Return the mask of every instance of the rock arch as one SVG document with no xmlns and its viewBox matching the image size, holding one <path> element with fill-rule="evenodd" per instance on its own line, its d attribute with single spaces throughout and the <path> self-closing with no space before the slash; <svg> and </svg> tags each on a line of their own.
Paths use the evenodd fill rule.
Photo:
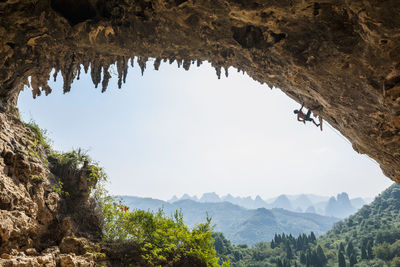
<svg viewBox="0 0 400 267">
<path fill-rule="evenodd" d="M 18 94 L 30 75 L 34 98 L 44 92 L 48 94 L 52 90 L 47 84 L 52 69 L 62 73 L 64 81 L 64 92 L 68 92 L 74 79 L 78 79 L 82 65 L 85 71 L 89 70 L 94 84 L 101 85 L 103 91 L 107 89 L 109 77 L 107 70 L 112 63 L 117 63 L 119 86 L 126 79 L 128 59 L 138 56 L 138 64 L 144 72 L 148 57 L 156 58 L 154 65 L 156 70 L 163 61 L 176 61 L 186 69 L 207 59 L 216 69 L 217 75 L 221 75 L 221 69 L 233 66 L 248 73 L 255 80 L 281 89 L 290 97 L 310 107 L 319 107 L 319 114 L 352 142 L 355 151 L 367 154 L 378 162 L 386 175 L 396 182 L 400 182 L 400 22 L 399 16 L 400 4 L 397 0 L 380 1 L 374 0 L 357 1 L 345 0 L 306 1 L 302 0 L 248 0 L 208 0 L 204 1 L 188 0 L 141 0 L 133 1 L 111 0 L 2 0 L 0 6 L 0 106 L 5 112 L 15 105 Z"/>
</svg>

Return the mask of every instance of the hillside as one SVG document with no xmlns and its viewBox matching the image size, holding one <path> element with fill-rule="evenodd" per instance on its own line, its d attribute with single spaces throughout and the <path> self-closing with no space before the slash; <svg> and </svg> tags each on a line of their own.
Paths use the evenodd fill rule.
<svg viewBox="0 0 400 267">
<path fill-rule="evenodd" d="M 400 266 L 400 186 L 395 184 L 383 192 L 369 205 L 364 206 L 360 211 L 335 225 L 330 231 L 316 239 L 311 235 L 307 236 L 303 234 L 296 237 L 289 235 L 275 235 L 271 242 L 261 242 L 250 248 L 232 245 L 221 233 L 214 234 L 217 252 L 227 255 L 230 259 L 233 266 L 311 266 L 319 267 L 324 266 L 337 266 L 341 267 L 348 266 Z"/>
<path fill-rule="evenodd" d="M 352 243 L 356 249 L 356 253 L 360 260 L 370 266 L 377 261 L 384 260 L 388 262 L 396 257 L 400 257 L 400 186 L 396 184 L 394 184 L 382 193 L 369 205 L 363 207 L 360 211 L 343 221 L 338 223 L 327 233 L 318 240 L 328 248 L 335 248 L 331 245 L 340 243 L 347 244 Z M 370 256 L 367 250 L 368 249 L 373 251 Z M 362 259 L 363 254 L 366 254 L 366 258 Z M 400 258 L 395 260 L 400 263 Z"/>
<path fill-rule="evenodd" d="M 298 213 L 280 209 L 267 209 L 263 208 L 255 209 L 246 209 L 228 202 L 207 203 L 202 203 L 187 199 L 170 203 L 156 199 L 127 196 L 122 197 L 124 203 L 132 209 L 137 209 L 157 211 L 159 208 L 163 208 L 164 212 L 168 215 L 172 215 L 177 210 L 182 210 L 185 223 L 192 227 L 205 220 L 207 213 L 212 219 L 212 223 L 215 224 L 215 231 L 222 232 L 235 244 L 243 243 L 252 245 L 258 242 L 272 239 L 275 233 L 279 233 L 283 232 L 294 235 L 313 232 L 319 235 L 329 230 L 338 219 L 331 217 L 327 217 L 315 214 L 302 213 Z"/>
</svg>

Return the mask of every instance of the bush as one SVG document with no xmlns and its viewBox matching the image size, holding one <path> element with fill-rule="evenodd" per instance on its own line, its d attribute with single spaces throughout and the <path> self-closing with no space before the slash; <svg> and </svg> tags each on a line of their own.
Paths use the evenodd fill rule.
<svg viewBox="0 0 400 267">
<path fill-rule="evenodd" d="M 152 266 L 158 265 L 173 264 L 192 266 L 218 266 L 218 258 L 213 247 L 212 228 L 210 225 L 211 220 L 208 217 L 206 222 L 198 225 L 191 231 L 183 222 L 182 213 L 176 212 L 173 219 L 166 216 L 161 210 L 155 213 L 139 210 L 129 211 L 129 208 L 107 196 L 102 203 L 105 224 L 104 225 L 104 237 L 106 241 L 123 242 L 130 240 L 136 241 L 141 250 L 141 260 Z"/>
<path fill-rule="evenodd" d="M 32 120 L 28 122 L 24 122 L 25 127 L 26 127 L 31 130 L 34 134 L 36 141 L 42 145 L 47 149 L 50 149 L 51 145 L 51 141 L 47 136 L 47 130 L 40 128 L 36 122 Z"/>
</svg>

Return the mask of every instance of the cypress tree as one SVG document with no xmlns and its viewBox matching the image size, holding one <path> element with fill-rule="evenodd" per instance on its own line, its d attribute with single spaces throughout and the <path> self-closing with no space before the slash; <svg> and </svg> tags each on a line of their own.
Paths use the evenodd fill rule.
<svg viewBox="0 0 400 267">
<path fill-rule="evenodd" d="M 287 241 L 286 246 L 286 254 L 288 260 L 289 258 L 289 260 L 293 258 L 293 253 L 289 243 Z"/>
<path fill-rule="evenodd" d="M 339 251 L 342 251 L 344 253 L 345 252 L 344 245 L 341 241 L 339 248 Z"/>
<path fill-rule="evenodd" d="M 315 234 L 312 232 L 311 231 L 310 238 L 311 242 L 315 242 L 316 240 Z"/>
<path fill-rule="evenodd" d="M 338 257 L 338 266 L 341 267 L 346 267 L 346 263 L 345 258 L 342 252 L 342 251 L 339 250 Z"/>
<path fill-rule="evenodd" d="M 308 267 L 312 265 L 312 256 L 310 250 L 307 250 L 306 257 L 306 266 Z"/>
<path fill-rule="evenodd" d="M 372 240 L 368 241 L 366 250 L 368 259 L 373 259 L 373 254 L 372 245 L 372 241 L 370 241 Z"/>
<path fill-rule="evenodd" d="M 270 247 L 273 249 L 276 247 L 275 244 L 274 240 L 272 240 L 270 244 Z"/>
<path fill-rule="evenodd" d="M 325 255 L 323 250 L 320 245 L 318 245 L 317 250 L 317 254 L 318 262 L 320 266 L 325 266 L 327 262 L 327 260 L 326 255 Z"/>
<path fill-rule="evenodd" d="M 310 264 L 313 266 L 320 266 L 320 264 L 318 256 L 316 251 L 314 249 L 311 253 L 311 260 Z"/>
<path fill-rule="evenodd" d="M 366 246 L 364 243 L 361 248 L 361 258 L 364 259 L 368 259 L 367 251 L 366 250 Z"/>
<path fill-rule="evenodd" d="M 350 241 L 347 246 L 346 251 L 346 253 L 349 259 L 350 259 L 351 255 L 354 254 L 354 248 L 352 242 Z"/>
<path fill-rule="evenodd" d="M 284 258 L 282 263 L 283 267 L 291 267 L 291 263 L 290 262 L 288 259 Z"/>
<path fill-rule="evenodd" d="M 350 267 L 353 267 L 357 262 L 357 260 L 355 254 L 353 254 L 355 253 L 351 254 L 350 259 Z"/>
<path fill-rule="evenodd" d="M 306 264 L 306 257 L 304 253 L 305 252 L 301 252 L 300 257 L 300 261 L 302 264 Z"/>
</svg>

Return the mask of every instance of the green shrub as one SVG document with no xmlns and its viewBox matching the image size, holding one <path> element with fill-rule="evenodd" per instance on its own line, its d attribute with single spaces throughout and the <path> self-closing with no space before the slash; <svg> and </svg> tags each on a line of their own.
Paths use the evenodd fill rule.
<svg viewBox="0 0 400 267">
<path fill-rule="evenodd" d="M 135 210 L 130 212 L 128 208 L 110 197 L 105 197 L 102 203 L 104 218 L 104 236 L 105 240 L 117 242 L 122 242 L 128 240 L 133 240 L 138 244 L 141 249 L 141 257 L 148 265 L 155 266 L 168 264 L 187 264 L 194 266 L 201 263 L 205 266 L 218 266 L 218 259 L 213 244 L 211 221 L 208 217 L 206 222 L 199 224 L 191 231 L 183 222 L 182 213 L 176 212 L 174 218 L 170 218 L 164 214 L 162 210 L 155 213 L 139 210 Z"/>
<path fill-rule="evenodd" d="M 40 128 L 36 122 L 32 120 L 28 122 L 24 122 L 25 127 L 29 128 L 34 134 L 36 141 L 42 145 L 43 145 L 44 148 L 49 149 L 50 149 L 51 145 L 51 141 L 47 136 L 47 130 Z"/>
</svg>

